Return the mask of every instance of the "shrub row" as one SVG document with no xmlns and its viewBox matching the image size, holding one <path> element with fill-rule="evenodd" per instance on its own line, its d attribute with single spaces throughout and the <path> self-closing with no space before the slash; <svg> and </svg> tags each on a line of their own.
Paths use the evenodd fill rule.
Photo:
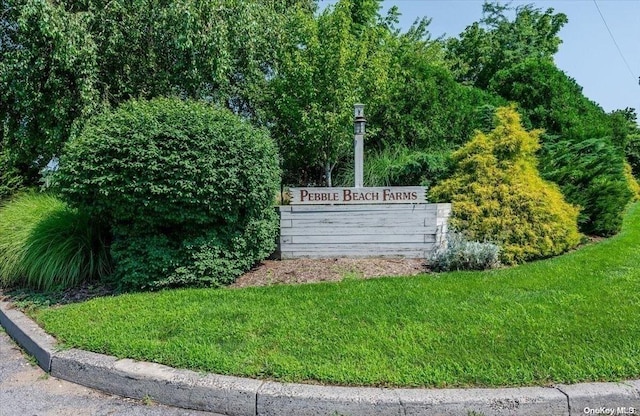
<svg viewBox="0 0 640 416">
<path fill-rule="evenodd" d="M 23 194 L 0 209 L 0 277 L 3 286 L 20 285 L 43 289 L 73 285 L 88 279 L 104 278 L 115 267 L 111 277 L 124 288 L 158 288 L 167 286 L 228 284 L 273 250 L 277 229 L 277 218 L 272 206 L 280 178 L 277 153 L 266 131 L 252 127 L 227 111 L 202 103 L 171 99 L 158 99 L 150 101 L 133 101 L 90 120 L 80 135 L 69 142 L 56 177 L 57 188 L 65 203 L 50 195 Z M 453 236 L 447 249 L 439 251 L 432 260 L 434 270 L 495 267 L 500 261 L 509 264 L 556 255 L 576 246 L 580 240 L 576 224 L 586 233 L 612 235 L 620 229 L 623 210 L 629 200 L 640 196 L 640 189 L 623 154 L 606 139 L 560 140 L 548 137 L 541 155 L 543 176 L 559 184 L 571 205 L 565 201 L 557 186 L 543 180 L 537 170 L 540 131 L 525 132 L 514 106 L 497 109 L 494 129 L 487 133 L 477 132 L 471 141 L 454 153 L 413 152 L 402 146 L 378 153 L 369 164 L 369 180 L 384 185 L 429 181 L 424 172 L 444 177 L 455 163 L 455 173 L 431 190 L 432 199 L 453 202 L 454 210 L 450 225 L 478 244 Z"/>
</svg>

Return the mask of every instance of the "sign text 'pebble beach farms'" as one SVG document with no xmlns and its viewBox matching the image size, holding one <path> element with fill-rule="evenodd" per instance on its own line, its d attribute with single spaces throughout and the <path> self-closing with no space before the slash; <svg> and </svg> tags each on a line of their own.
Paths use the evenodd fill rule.
<svg viewBox="0 0 640 416">
<path fill-rule="evenodd" d="M 336 187 L 332 188 L 308 187 L 303 188 L 290 188 L 292 206 L 293 205 L 349 204 L 365 204 L 422 203 L 426 202 L 426 187 L 368 187 L 348 188 Z"/>
</svg>

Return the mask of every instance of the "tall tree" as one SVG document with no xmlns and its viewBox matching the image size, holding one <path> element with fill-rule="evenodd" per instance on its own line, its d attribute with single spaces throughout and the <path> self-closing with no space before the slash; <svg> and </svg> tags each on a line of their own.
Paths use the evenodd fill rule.
<svg viewBox="0 0 640 416">
<path fill-rule="evenodd" d="M 472 24 L 461 33 L 459 38 L 452 38 L 447 41 L 447 55 L 457 79 L 462 82 L 485 88 L 493 76 L 498 70 L 507 68 L 529 58 L 551 58 L 557 51 L 562 41 L 557 34 L 568 21 L 567 15 L 555 12 L 551 7 L 544 11 L 530 4 L 514 7 L 486 1 L 483 5 L 483 16 L 480 21 Z M 513 13 L 515 17 L 510 21 L 508 15 Z"/>
<path fill-rule="evenodd" d="M 299 13 L 289 23 L 288 29 L 290 34 L 279 70 L 271 85 L 270 108 L 273 134 L 279 145 L 285 169 L 291 175 L 284 180 L 290 183 L 318 183 L 323 174 L 326 185 L 331 186 L 333 172 L 336 166 L 352 149 L 353 135 L 352 128 L 353 104 L 367 97 L 383 96 L 388 77 L 387 66 L 391 59 L 381 41 L 387 29 L 379 23 L 377 11 L 380 0 L 341 0 L 333 7 L 328 7 L 317 17 Z M 361 15 L 357 10 L 365 10 Z"/>
<path fill-rule="evenodd" d="M 148 98 L 173 95 L 201 99 L 226 107 L 258 123 L 263 123 L 259 109 L 264 88 L 277 69 L 285 36 L 284 25 L 288 13 L 313 14 L 316 6 L 314 0 L 212 0 L 180 0 L 169 2 L 162 0 L 65 0 L 58 2 L 38 0 L 1 0 L 0 23 L 3 30 L 0 39 L 0 117 L 2 128 L 1 172 L 18 171 L 27 185 L 37 182 L 37 172 L 54 156 L 58 154 L 75 126 L 80 126 L 86 117 L 105 107 L 118 105 L 131 98 Z"/>
<path fill-rule="evenodd" d="M 86 29 L 91 16 L 85 13 L 69 14 L 61 7 L 51 2 L 34 0 L 7 0 L 2 2 L 2 21 L 3 31 L 0 50 L 0 122 L 2 126 L 1 170 L 3 175 L 7 172 L 17 172 L 28 183 L 35 183 L 39 169 L 48 163 L 51 157 L 58 153 L 70 133 L 75 121 L 87 116 L 96 108 L 98 96 L 96 86 L 96 46 Z"/>
</svg>

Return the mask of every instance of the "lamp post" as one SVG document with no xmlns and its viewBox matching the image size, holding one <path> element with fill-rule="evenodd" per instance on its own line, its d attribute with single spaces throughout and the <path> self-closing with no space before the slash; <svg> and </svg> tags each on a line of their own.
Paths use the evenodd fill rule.
<svg viewBox="0 0 640 416">
<path fill-rule="evenodd" d="M 366 120 L 364 116 L 364 104 L 354 104 L 354 131 L 355 135 L 354 146 L 354 162 L 355 186 L 356 188 L 363 187 L 363 146 Z"/>
</svg>

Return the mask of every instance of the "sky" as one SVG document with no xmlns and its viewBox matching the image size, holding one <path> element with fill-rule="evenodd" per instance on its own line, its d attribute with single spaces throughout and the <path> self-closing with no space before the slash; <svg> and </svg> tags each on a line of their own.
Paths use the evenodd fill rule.
<svg viewBox="0 0 640 416">
<path fill-rule="evenodd" d="M 563 42 L 554 58 L 557 66 L 580 84 L 586 96 L 600 105 L 607 112 L 628 107 L 634 108 L 640 113 L 640 0 L 568 0 L 522 1 L 514 0 L 511 5 L 533 4 L 537 8 L 544 10 L 551 8 L 568 16 L 569 22 L 564 26 L 559 35 Z M 433 39 L 441 36 L 454 37 L 460 34 L 467 26 L 481 18 L 483 0 L 384 0 L 383 5 L 383 13 L 395 4 L 401 13 L 400 27 L 405 30 L 410 27 L 416 18 L 425 17 L 431 18 L 430 31 Z M 321 7 L 335 3 L 335 0 L 319 0 Z"/>
</svg>

